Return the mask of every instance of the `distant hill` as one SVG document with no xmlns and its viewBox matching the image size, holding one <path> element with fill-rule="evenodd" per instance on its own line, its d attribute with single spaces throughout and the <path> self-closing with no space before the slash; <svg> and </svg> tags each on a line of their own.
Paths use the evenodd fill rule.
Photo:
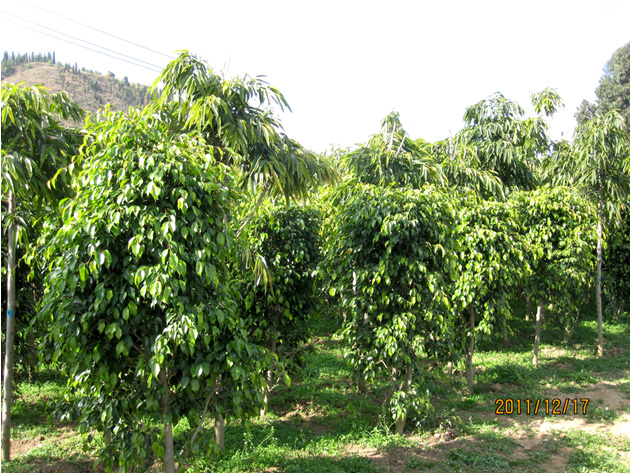
<svg viewBox="0 0 631 474">
<path fill-rule="evenodd" d="M 66 91 L 75 102 L 88 113 L 93 113 L 109 104 L 114 111 L 126 110 L 131 106 L 145 106 L 149 101 L 147 94 L 148 86 L 130 83 L 126 76 L 121 80 L 117 79 L 110 71 L 106 75 L 83 69 L 79 69 L 78 65 L 56 63 L 54 53 L 17 55 L 5 52 L 2 61 L 2 82 L 18 83 L 25 82 L 29 85 L 41 84 L 54 92 Z"/>
</svg>

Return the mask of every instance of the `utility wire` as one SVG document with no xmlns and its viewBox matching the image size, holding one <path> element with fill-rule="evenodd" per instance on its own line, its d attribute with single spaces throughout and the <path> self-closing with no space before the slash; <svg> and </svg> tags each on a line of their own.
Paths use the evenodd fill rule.
<svg viewBox="0 0 631 474">
<path fill-rule="evenodd" d="M 80 38 L 75 37 L 66 33 L 61 32 L 52 28 L 42 25 L 27 19 L 22 18 L 16 15 L 3 11 L 4 14 L 35 25 L 41 28 L 43 28 L 68 37 L 91 45 L 102 49 L 128 58 L 148 65 L 156 68 L 162 70 L 161 66 L 153 64 L 143 60 L 130 56 L 108 48 L 99 45 Z"/>
<path fill-rule="evenodd" d="M 152 67 L 145 66 L 141 64 L 138 64 L 128 60 L 120 58 L 92 48 L 70 41 L 42 31 L 37 30 L 28 26 L 17 23 L 2 17 L 2 20 L 15 25 L 34 31 L 43 35 L 49 36 L 54 38 L 74 45 L 109 57 L 132 64 L 138 67 L 144 68 L 153 72 L 161 72 L 161 70 L 157 70 Z"/>
<path fill-rule="evenodd" d="M 52 11 L 46 9 L 37 5 L 24 1 L 23 2 L 35 8 L 42 10 L 59 17 L 96 31 L 107 35 L 125 42 L 152 52 L 166 57 L 170 59 L 175 59 L 174 57 L 152 49 L 146 47 L 117 36 L 85 24 L 70 18 L 64 16 Z"/>
</svg>

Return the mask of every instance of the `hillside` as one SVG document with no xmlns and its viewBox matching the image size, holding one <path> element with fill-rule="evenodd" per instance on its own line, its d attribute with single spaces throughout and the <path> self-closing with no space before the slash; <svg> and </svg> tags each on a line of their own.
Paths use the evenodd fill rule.
<svg viewBox="0 0 631 474">
<path fill-rule="evenodd" d="M 148 86 L 130 83 L 126 77 L 119 81 L 111 72 L 105 75 L 96 72 L 79 69 L 77 65 L 72 66 L 68 64 L 55 64 L 51 61 L 37 61 L 37 59 L 46 59 L 40 55 L 36 56 L 34 61 L 19 63 L 21 57 L 10 59 L 6 52 L 2 64 L 2 82 L 18 83 L 25 82 L 29 85 L 42 84 L 53 92 L 66 91 L 74 101 L 90 114 L 110 103 L 113 110 L 125 110 L 132 106 L 145 106 L 148 102 Z"/>
</svg>

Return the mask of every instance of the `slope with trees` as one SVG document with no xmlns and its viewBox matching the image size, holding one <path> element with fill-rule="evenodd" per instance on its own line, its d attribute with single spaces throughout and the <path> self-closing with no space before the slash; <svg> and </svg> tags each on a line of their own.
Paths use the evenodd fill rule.
<svg viewBox="0 0 631 474">
<path fill-rule="evenodd" d="M 54 92 L 66 91 L 74 102 L 87 112 L 93 113 L 109 104 L 114 111 L 125 111 L 130 107 L 141 107 L 147 105 L 151 98 L 148 94 L 148 86 L 130 82 L 126 76 L 119 80 L 112 72 L 104 74 L 83 68 L 76 64 L 58 62 L 55 57 L 55 53 L 8 54 L 6 50 L 2 62 L 2 82 L 23 83 L 30 85 L 42 85 Z"/>
</svg>

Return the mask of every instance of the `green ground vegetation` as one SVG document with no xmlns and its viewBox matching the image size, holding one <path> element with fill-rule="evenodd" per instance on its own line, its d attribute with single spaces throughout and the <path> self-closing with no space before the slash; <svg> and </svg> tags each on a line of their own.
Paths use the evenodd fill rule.
<svg viewBox="0 0 631 474">
<path fill-rule="evenodd" d="M 433 411 L 423 417 L 410 416 L 404 436 L 395 435 L 387 404 L 392 388 L 385 374 L 380 376 L 361 393 L 353 380 L 353 368 L 344 358 L 344 340 L 336 334 L 338 315 L 314 318 L 312 336 L 304 345 L 304 364 L 292 366 L 290 386 L 280 385 L 272 395 L 268 414 L 263 418 L 227 423 L 224 450 L 218 455 L 214 449 L 214 430 L 209 421 L 200 432 L 201 441 L 209 446 L 207 453 L 201 452 L 179 469 L 191 472 L 559 472 L 622 472 L 629 468 L 629 437 L 615 428 L 629 419 L 629 317 L 607 318 L 604 327 L 607 350 L 604 358 L 597 358 L 595 343 L 597 332 L 596 318 L 580 320 L 569 339 L 562 327 L 545 327 L 539 367 L 531 366 L 533 322 L 517 316 L 507 345 L 499 335 L 480 340 L 474 359 L 477 380 L 472 394 L 468 394 L 464 362 L 449 375 L 447 365 L 430 370 Z M 62 393 L 65 382 L 52 366 L 40 368 L 31 378 L 18 374 L 13 433 L 13 460 L 1 465 L 4 472 L 102 471 L 96 455 L 104 440 L 98 435 L 87 445 L 72 422 L 47 421 L 47 416 Z M 497 399 L 519 399 L 590 398 L 585 414 L 496 415 Z M 186 418 L 174 430 L 176 450 L 185 446 Z M 593 314 L 593 304 L 582 311 Z M 163 468 L 155 463 L 152 470 Z"/>
</svg>

